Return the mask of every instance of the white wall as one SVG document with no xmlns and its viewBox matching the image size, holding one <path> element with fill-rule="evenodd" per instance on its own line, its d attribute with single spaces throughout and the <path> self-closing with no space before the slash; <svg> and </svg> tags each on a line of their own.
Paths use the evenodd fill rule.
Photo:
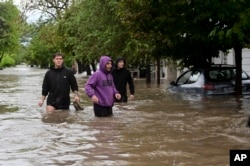
<svg viewBox="0 0 250 166">
<path fill-rule="evenodd" d="M 213 58 L 212 61 L 213 63 L 218 64 L 228 64 L 235 65 L 235 57 L 234 59 L 235 54 L 233 49 L 231 49 L 227 55 L 226 54 L 225 56 L 223 52 L 220 52 L 220 54 L 218 58 Z M 242 49 L 242 69 L 248 73 L 250 76 L 250 49 Z"/>
<path fill-rule="evenodd" d="M 243 49 L 242 52 L 242 66 L 243 70 L 245 70 L 250 76 L 250 49 Z"/>
<path fill-rule="evenodd" d="M 220 52 L 219 57 L 217 58 L 212 58 L 212 62 L 215 64 L 228 64 L 235 65 L 234 51 L 232 48 L 226 56 L 223 52 Z M 166 73 L 165 78 L 169 80 L 174 80 L 184 71 L 180 71 L 176 69 L 176 65 L 172 63 L 168 64 L 167 64 L 163 71 Z M 242 52 L 242 69 L 248 73 L 250 76 L 250 49 L 243 49 Z"/>
</svg>

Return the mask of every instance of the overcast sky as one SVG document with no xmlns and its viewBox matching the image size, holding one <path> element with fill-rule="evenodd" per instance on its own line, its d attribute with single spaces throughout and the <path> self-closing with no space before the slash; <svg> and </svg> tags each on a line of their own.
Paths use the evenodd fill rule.
<svg viewBox="0 0 250 166">
<path fill-rule="evenodd" d="M 41 12 L 39 11 L 34 11 L 26 14 L 27 16 L 27 22 L 36 22 L 39 18 L 41 14 Z M 27 1 L 25 0 L 13 0 L 13 2 L 19 9 L 21 2 L 23 3 Z"/>
</svg>

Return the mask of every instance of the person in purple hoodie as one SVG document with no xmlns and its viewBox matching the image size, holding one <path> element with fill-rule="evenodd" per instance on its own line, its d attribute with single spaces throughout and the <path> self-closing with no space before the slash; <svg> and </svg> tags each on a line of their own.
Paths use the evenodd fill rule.
<svg viewBox="0 0 250 166">
<path fill-rule="evenodd" d="M 112 63 L 113 63 L 110 57 L 103 55 L 105 56 L 101 56 L 99 64 L 99 70 L 92 74 L 92 76 L 90 77 L 85 85 L 85 91 L 88 97 L 90 97 L 93 103 L 94 112 L 95 116 L 100 117 L 112 116 L 113 114 L 112 108 L 116 98 L 118 101 L 121 97 L 121 96 L 115 87 L 111 73 L 112 69 Z"/>
</svg>

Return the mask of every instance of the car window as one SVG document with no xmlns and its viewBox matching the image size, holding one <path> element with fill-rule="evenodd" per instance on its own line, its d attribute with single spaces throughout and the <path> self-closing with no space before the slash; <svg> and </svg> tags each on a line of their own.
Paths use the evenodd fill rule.
<svg viewBox="0 0 250 166">
<path fill-rule="evenodd" d="M 242 79 L 244 80 L 245 79 L 249 79 L 249 77 L 245 71 L 242 71 Z"/>
<path fill-rule="evenodd" d="M 188 71 L 182 75 L 181 75 L 177 81 L 178 86 L 179 85 L 184 84 L 190 84 L 196 82 L 201 74 L 200 71 L 195 70 L 193 71 L 194 70 L 190 71 L 192 70 Z"/>
<path fill-rule="evenodd" d="M 213 69 L 209 71 L 208 74 L 208 78 L 206 78 L 210 81 L 214 81 L 216 82 L 225 81 L 232 80 L 234 77 L 234 71 L 231 69 Z"/>
<path fill-rule="evenodd" d="M 244 80 L 249 79 L 249 78 L 248 74 L 244 71 L 242 71 L 242 80 Z M 233 70 L 235 77 L 236 75 L 236 69 Z"/>
</svg>

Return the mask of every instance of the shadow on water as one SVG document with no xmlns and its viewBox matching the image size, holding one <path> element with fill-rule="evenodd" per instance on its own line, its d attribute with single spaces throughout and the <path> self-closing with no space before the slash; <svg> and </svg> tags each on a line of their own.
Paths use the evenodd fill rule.
<svg viewBox="0 0 250 166">
<path fill-rule="evenodd" d="M 186 166 L 205 165 L 213 165 L 220 166 L 229 165 L 229 149 L 250 149 L 250 128 L 247 127 L 249 112 L 250 101 L 248 96 L 237 98 L 230 96 L 203 98 L 199 96 L 180 96 L 166 93 L 167 82 L 163 80 L 161 86 L 154 83 L 149 85 L 143 80 L 135 79 L 135 85 L 136 89 L 135 100 L 131 100 L 126 104 L 116 103 L 113 110 L 114 116 L 106 118 L 98 118 L 94 116 L 93 109 L 90 99 L 86 96 L 83 88 L 87 79 L 81 75 L 76 75 L 79 85 L 81 100 L 84 110 L 75 111 L 72 104 L 67 112 L 59 110 L 55 113 L 48 115 L 44 113 L 44 108 L 36 107 L 41 95 L 41 84 L 46 70 L 21 66 L 14 68 L 8 68 L 0 71 L 0 91 L 1 95 L 0 102 L 0 141 L 1 145 L 0 154 L 0 165 L 24 166 L 33 165 L 72 165 L 76 166 L 83 165 L 125 165 L 157 165 L 161 166 L 170 165 Z"/>
<path fill-rule="evenodd" d="M 51 114 L 43 114 L 42 117 L 42 121 L 45 123 L 70 123 L 70 114 L 69 110 L 65 111 L 56 111 L 55 113 Z"/>
<path fill-rule="evenodd" d="M 10 112 L 14 112 L 18 111 L 18 108 L 16 107 L 10 107 L 6 105 L 0 105 L 0 114 L 2 114 Z"/>
<path fill-rule="evenodd" d="M 249 111 L 248 109 L 249 105 L 250 95 L 237 96 L 235 95 L 213 95 L 205 96 L 198 94 L 179 93 L 175 93 L 169 92 L 165 89 L 166 90 L 166 94 L 171 96 L 173 100 L 180 101 L 185 101 L 189 102 L 193 106 L 198 108 L 217 107 L 231 107 L 231 106 L 235 109 L 239 111 L 243 111 L 247 112 Z M 167 81 L 165 81 L 165 88 L 168 87 L 169 87 L 170 83 Z"/>
</svg>

